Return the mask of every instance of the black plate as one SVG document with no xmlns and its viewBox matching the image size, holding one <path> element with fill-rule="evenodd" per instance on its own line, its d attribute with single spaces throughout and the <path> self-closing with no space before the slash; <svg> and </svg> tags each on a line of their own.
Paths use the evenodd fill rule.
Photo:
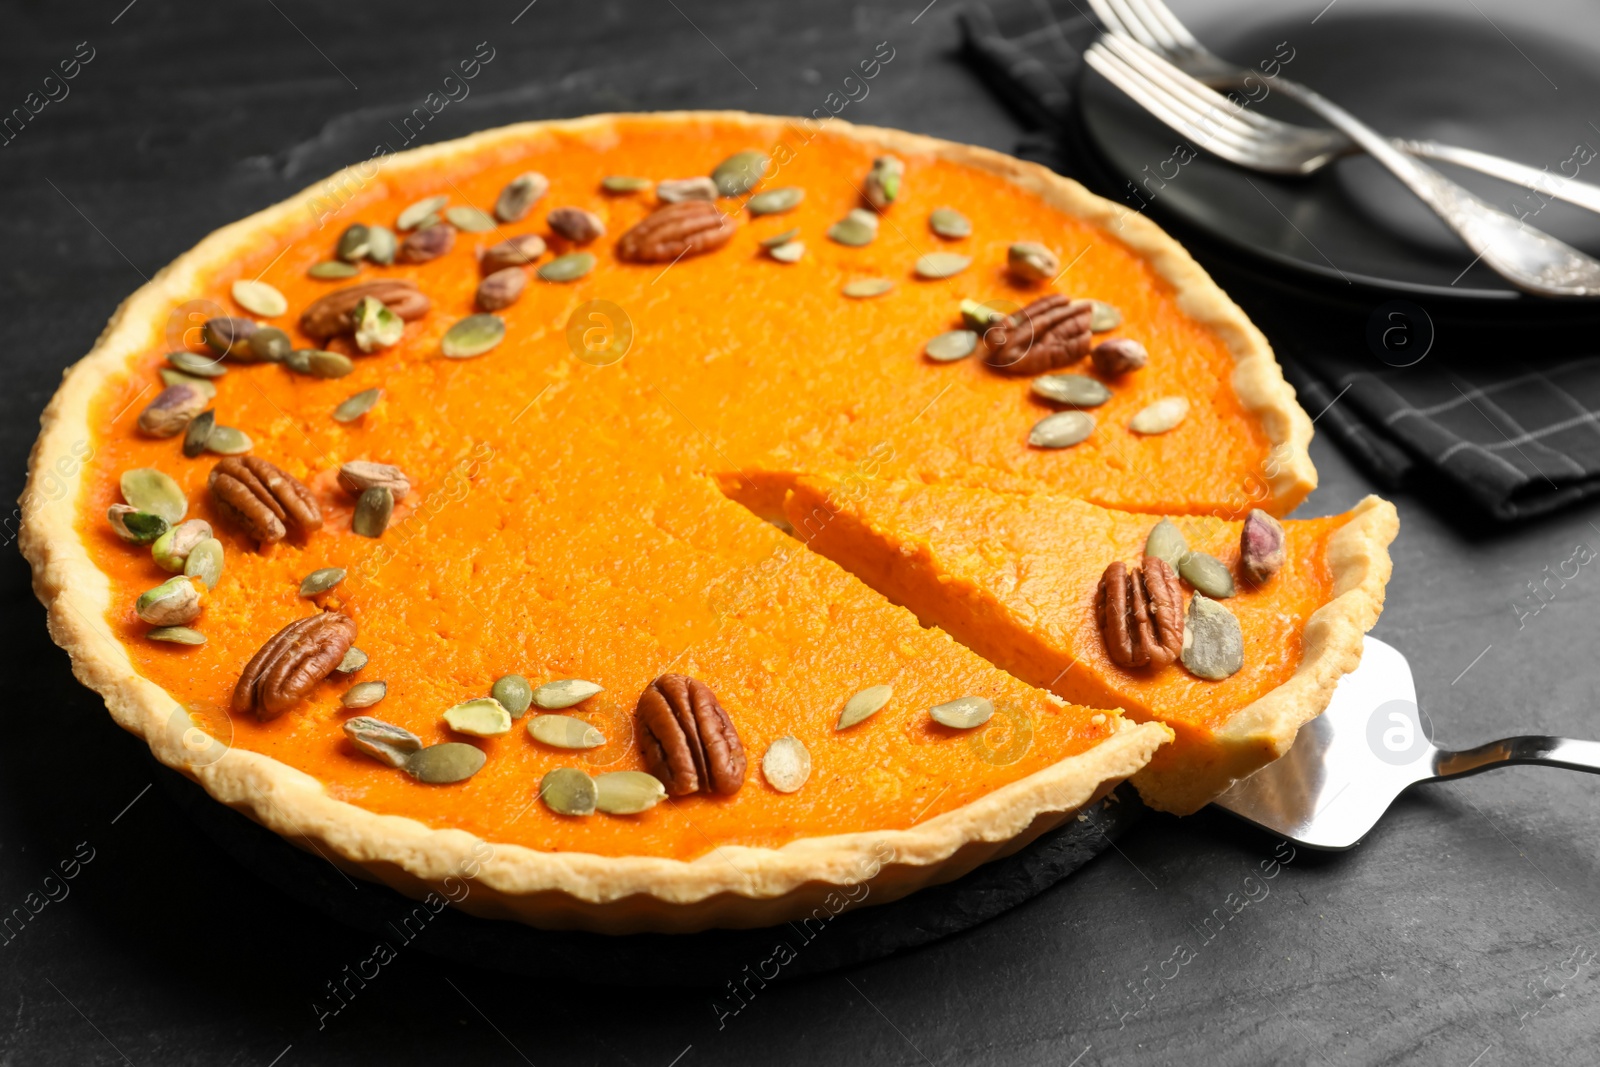
<svg viewBox="0 0 1600 1067">
<path fill-rule="evenodd" d="M 1317 89 L 1384 132 L 1493 152 L 1558 174 L 1580 144 L 1595 157 L 1578 169 L 1578 177 L 1599 185 L 1600 181 L 1600 6 L 1541 0 L 1484 0 L 1454 5 L 1336 0 L 1318 14 L 1323 2 L 1280 7 L 1214 1 L 1171 5 L 1206 46 L 1242 65 L 1255 66 L 1278 55 L 1291 57 L 1281 72 Z M 1094 71 L 1086 69 L 1079 99 L 1083 129 L 1121 180 L 1140 187 L 1138 200 L 1127 183 L 1120 190 L 1126 203 L 1194 229 L 1272 272 L 1291 271 L 1307 283 L 1345 287 L 1370 286 L 1451 301 L 1543 301 L 1520 294 L 1479 263 L 1427 208 L 1368 157 L 1347 157 L 1308 178 L 1285 178 L 1245 171 L 1201 151 L 1188 163 L 1170 162 L 1183 138 L 1144 112 Z M 1600 255 L 1600 217 L 1559 201 L 1544 202 L 1517 187 L 1445 165 L 1443 171 L 1496 206 L 1530 215 L 1532 224 L 1592 254 Z M 1320 125 L 1309 114 L 1271 95 L 1255 107 L 1276 117 Z"/>
<path fill-rule="evenodd" d="M 241 814 L 210 798 L 197 784 L 151 759 L 158 781 L 190 819 L 248 871 L 311 908 L 398 947 L 413 944 L 422 951 L 468 965 L 533 977 L 546 977 L 554 964 L 569 964 L 564 973 L 589 976 L 590 985 L 723 987 L 775 958 L 779 943 L 789 946 L 793 957 L 765 969 L 768 980 L 804 977 L 887 957 L 975 927 L 1039 895 L 1108 848 L 1147 811 L 1133 789 L 1123 784 L 1111 797 L 1011 856 L 990 863 L 949 884 L 928 888 L 896 902 L 843 910 L 798 924 L 754 930 L 716 930 L 684 935 L 645 934 L 622 936 L 535 929 L 511 922 L 482 919 L 448 907 L 435 914 L 387 887 L 348 877 L 325 859 L 299 849 Z"/>
</svg>

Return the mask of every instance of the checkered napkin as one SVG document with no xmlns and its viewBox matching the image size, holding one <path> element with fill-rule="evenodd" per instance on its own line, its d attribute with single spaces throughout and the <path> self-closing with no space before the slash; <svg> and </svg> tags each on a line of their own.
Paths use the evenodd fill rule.
<svg viewBox="0 0 1600 1067">
<path fill-rule="evenodd" d="M 1286 305 L 1283 296 L 1256 297 L 1241 285 L 1232 293 L 1266 332 L 1316 429 L 1333 437 L 1386 489 L 1411 489 L 1435 500 L 1446 513 L 1468 512 L 1510 521 L 1546 513 L 1600 492 L 1600 357 L 1554 359 L 1543 353 L 1592 351 L 1593 337 L 1560 338 L 1541 328 L 1536 338 L 1508 330 L 1504 343 L 1485 343 L 1485 332 L 1450 328 L 1421 360 L 1401 367 L 1432 342 L 1432 325 L 1416 307 L 1399 303 L 1376 324 L 1369 316 Z M 968 63 L 1033 129 L 1017 152 L 1070 174 L 1073 169 L 1066 125 L 1084 51 L 1100 31 L 1076 0 L 995 0 L 967 5 L 958 16 Z"/>
</svg>

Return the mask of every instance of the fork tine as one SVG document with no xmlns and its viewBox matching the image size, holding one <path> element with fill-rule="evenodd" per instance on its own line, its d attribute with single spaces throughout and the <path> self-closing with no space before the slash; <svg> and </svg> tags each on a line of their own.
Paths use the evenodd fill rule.
<svg viewBox="0 0 1600 1067">
<path fill-rule="evenodd" d="M 1224 121 L 1209 129 L 1201 124 L 1207 117 L 1204 111 L 1195 107 L 1191 100 L 1173 95 L 1105 48 L 1103 40 L 1085 51 L 1085 61 L 1146 110 L 1200 147 L 1220 157 L 1243 166 L 1256 167 L 1274 165 L 1277 153 L 1268 148 L 1264 151 L 1260 139 L 1247 129 L 1243 130 Z"/>
<path fill-rule="evenodd" d="M 1278 141 L 1287 139 L 1301 132 L 1290 125 L 1236 104 L 1229 98 L 1187 74 L 1160 55 L 1129 40 L 1110 37 L 1103 41 L 1109 49 L 1131 67 L 1149 79 L 1164 86 L 1172 95 L 1190 99 L 1197 108 L 1219 112 L 1225 121 L 1236 126 L 1242 134 L 1256 135 Z"/>
<path fill-rule="evenodd" d="M 1168 44 L 1164 37 L 1153 34 L 1137 13 L 1131 10 L 1127 0 L 1102 0 L 1103 5 L 1113 13 L 1113 20 L 1120 27 L 1116 32 L 1149 48 L 1158 51 L 1167 48 Z M 1102 5 L 1097 3 L 1097 12 Z"/>
<path fill-rule="evenodd" d="M 1255 131 L 1232 120 L 1230 116 L 1217 114 L 1214 109 L 1197 106 L 1192 98 L 1174 94 L 1105 47 L 1110 39 L 1104 38 L 1085 52 L 1085 61 L 1157 118 L 1212 154 L 1242 166 L 1278 172 L 1298 173 L 1304 160 L 1301 155 L 1288 153 L 1281 141 L 1263 137 Z"/>
<path fill-rule="evenodd" d="M 1099 20 L 1101 29 L 1106 33 L 1129 34 L 1128 28 L 1122 21 L 1116 10 L 1108 0 L 1088 0 L 1089 5 L 1094 14 Z"/>
<path fill-rule="evenodd" d="M 1171 40 L 1176 49 L 1199 49 L 1203 47 L 1200 43 L 1162 0 L 1120 0 L 1123 6 L 1149 29 L 1152 34 L 1162 35 Z"/>
</svg>

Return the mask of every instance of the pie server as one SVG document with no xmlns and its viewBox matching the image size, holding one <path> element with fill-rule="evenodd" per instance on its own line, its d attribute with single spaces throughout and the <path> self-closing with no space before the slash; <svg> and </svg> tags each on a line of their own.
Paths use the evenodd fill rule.
<svg viewBox="0 0 1600 1067">
<path fill-rule="evenodd" d="M 1213 803 L 1270 833 L 1310 848 L 1336 851 L 1352 848 L 1376 824 L 1399 793 L 1418 783 L 1458 778 L 1506 765 L 1537 764 L 1600 773 L 1600 742 L 1537 735 L 1511 736 L 1458 752 L 1434 747 L 1423 727 L 1411 669 L 1403 653 L 1382 641 L 1367 635 L 1360 667 L 1340 680 L 1328 708 L 1302 728 L 1287 755 L 1237 783 Z"/>
</svg>

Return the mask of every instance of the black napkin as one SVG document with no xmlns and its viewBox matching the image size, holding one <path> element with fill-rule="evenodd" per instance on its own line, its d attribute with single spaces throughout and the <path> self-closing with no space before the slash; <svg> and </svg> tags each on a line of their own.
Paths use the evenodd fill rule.
<svg viewBox="0 0 1600 1067">
<path fill-rule="evenodd" d="M 1423 310 L 1402 300 L 1358 320 L 1309 301 L 1303 307 L 1277 290 L 1263 299 L 1229 277 L 1224 284 L 1266 332 L 1317 431 L 1330 434 L 1386 489 L 1410 488 L 1506 521 L 1542 514 L 1600 492 L 1600 358 L 1550 359 L 1548 352 L 1593 350 L 1593 334 L 1560 338 L 1546 330 L 1536 341 L 1509 331 L 1507 344 L 1539 347 L 1538 356 L 1524 360 L 1482 340 L 1483 332 L 1454 327 L 1447 356 L 1427 348 L 1440 340 Z M 1082 65 L 1081 52 L 1099 36 L 1099 27 L 1075 0 L 996 0 L 968 5 L 958 14 L 967 62 L 1034 129 L 1017 153 L 1079 178 L 1070 128 L 1072 99 Z M 1225 278 L 1226 269 L 1201 254 L 1213 273 Z"/>
</svg>

